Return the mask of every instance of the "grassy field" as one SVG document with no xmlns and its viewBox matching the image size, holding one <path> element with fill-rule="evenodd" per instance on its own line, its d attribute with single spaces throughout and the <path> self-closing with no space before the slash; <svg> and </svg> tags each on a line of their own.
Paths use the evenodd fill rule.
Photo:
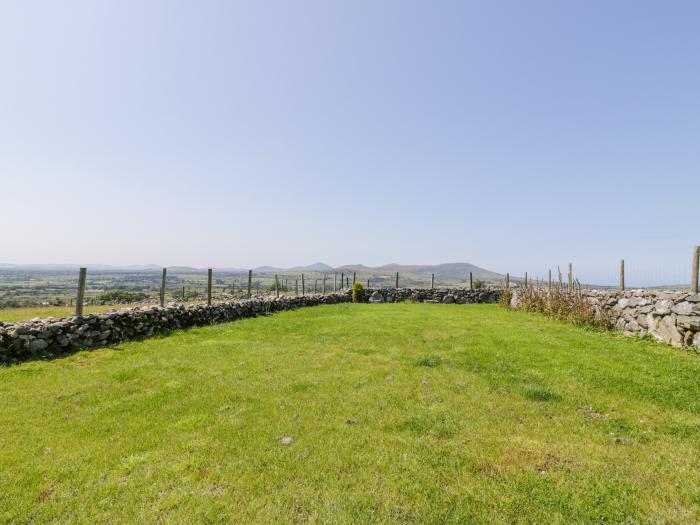
<svg viewBox="0 0 700 525">
<path fill-rule="evenodd" d="M 0 369 L 0 522 L 35 523 L 168 523 L 239 522 L 281 523 L 648 522 L 687 523 L 700 521 L 700 359 L 695 355 L 652 343 L 588 331 L 492 305 L 350 304 L 302 309 L 266 317 L 175 333 L 170 336 Z"/>
<path fill-rule="evenodd" d="M 8 308 L 0 309 L 0 321 L 5 322 L 18 322 L 28 320 L 35 318 L 47 318 L 49 317 L 60 318 L 75 316 L 75 306 L 38 306 L 36 307 L 30 307 Z M 126 305 L 84 305 L 83 315 L 94 313 L 103 313 L 112 310 L 118 310 L 124 308 L 133 308 L 137 306 L 144 308 L 155 306 L 154 304 L 130 304 Z M 202 304 L 206 301 L 178 301 L 182 304 Z M 290 296 L 294 294 L 280 294 Z"/>
<path fill-rule="evenodd" d="M 60 318 L 75 316 L 75 306 L 41 306 L 39 307 L 28 307 L 0 309 L 0 321 L 7 322 L 16 322 L 28 320 L 35 318 L 47 318 L 49 317 Z M 130 304 L 126 305 L 84 305 L 83 315 L 94 313 L 103 313 L 112 310 L 118 310 L 124 308 L 133 308 L 137 306 L 144 308 L 155 306 L 154 304 L 147 304 L 143 305 L 135 304 Z M 188 301 L 183 304 L 195 304 L 199 301 Z"/>
<path fill-rule="evenodd" d="M 0 321 L 7 322 L 15 322 L 32 319 L 38 317 L 44 318 L 51 317 L 60 318 L 73 316 L 75 312 L 75 306 L 48 306 L 44 307 L 28 307 L 0 309 Z M 106 312 L 110 310 L 124 308 L 130 308 L 135 305 L 122 306 L 118 305 L 85 305 L 83 314 Z"/>
</svg>

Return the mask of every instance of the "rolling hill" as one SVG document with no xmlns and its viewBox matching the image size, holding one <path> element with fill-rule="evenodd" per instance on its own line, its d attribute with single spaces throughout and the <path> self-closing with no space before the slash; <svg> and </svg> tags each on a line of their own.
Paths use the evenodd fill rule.
<svg viewBox="0 0 700 525">
<path fill-rule="evenodd" d="M 479 267 L 469 263 L 447 263 L 435 265 L 404 265 L 393 263 L 377 267 L 369 267 L 361 264 L 347 265 L 335 269 L 336 272 L 355 272 L 363 274 L 390 275 L 397 273 L 421 276 L 429 276 L 434 273 L 437 280 L 467 279 L 471 271 L 474 278 L 484 280 L 501 280 L 503 275 Z"/>
</svg>

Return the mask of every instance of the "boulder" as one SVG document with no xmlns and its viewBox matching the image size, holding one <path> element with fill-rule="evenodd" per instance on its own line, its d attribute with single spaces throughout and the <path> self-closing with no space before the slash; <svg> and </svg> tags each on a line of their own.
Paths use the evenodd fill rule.
<svg viewBox="0 0 700 525">
<path fill-rule="evenodd" d="M 35 339 L 29 343 L 28 348 L 31 352 L 34 352 L 41 351 L 47 348 L 49 345 L 47 341 L 43 339 Z"/>
<path fill-rule="evenodd" d="M 687 301 L 683 301 L 673 306 L 672 311 L 677 314 L 685 316 L 690 315 L 693 310 L 693 304 Z"/>
<path fill-rule="evenodd" d="M 677 322 L 678 326 L 695 331 L 700 331 L 700 316 L 695 316 L 679 315 L 677 318 Z"/>
<path fill-rule="evenodd" d="M 657 315 L 666 315 L 670 314 L 673 306 L 673 302 L 668 299 L 658 301 L 655 305 Z"/>
<path fill-rule="evenodd" d="M 624 327 L 624 333 L 637 333 L 641 331 L 641 327 L 640 326 L 636 321 L 632 320 L 632 321 L 627 322 Z"/>
<path fill-rule="evenodd" d="M 374 291 L 371 295 L 369 299 L 370 304 L 371 303 L 382 303 L 384 302 L 384 298 L 380 292 L 378 291 Z"/>
<path fill-rule="evenodd" d="M 675 347 L 683 347 L 683 338 L 676 326 L 676 318 L 675 314 L 662 317 L 653 317 L 649 327 L 649 332 L 658 340 L 667 342 L 671 344 Z"/>
<path fill-rule="evenodd" d="M 450 294 L 448 294 L 444 296 L 442 300 L 442 303 L 447 304 L 451 304 L 455 302 L 455 298 L 454 295 Z"/>
<path fill-rule="evenodd" d="M 615 330 L 621 332 L 625 330 L 626 323 L 624 319 L 625 318 L 618 318 L 615 324 Z"/>
</svg>

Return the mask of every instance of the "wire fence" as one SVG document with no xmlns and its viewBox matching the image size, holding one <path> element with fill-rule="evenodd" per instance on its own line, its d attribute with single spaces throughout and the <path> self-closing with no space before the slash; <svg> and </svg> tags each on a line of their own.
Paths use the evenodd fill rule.
<svg viewBox="0 0 700 525">
<path fill-rule="evenodd" d="M 313 271 L 309 272 L 197 271 L 187 271 L 174 268 L 163 272 L 158 270 L 126 271 L 87 270 L 81 284 L 81 273 L 73 271 L 17 270 L 0 269 L 0 308 L 55 306 L 69 307 L 105 305 L 133 305 L 164 304 L 171 301 L 186 302 L 212 302 L 266 295 L 283 296 L 335 292 L 350 288 L 355 281 L 369 288 L 475 288 L 503 285 L 505 275 L 491 274 L 485 279 L 467 272 L 463 275 L 433 273 L 357 272 L 350 269 L 341 269 L 327 272 Z M 562 281 L 565 285 L 574 281 L 588 288 L 652 288 L 697 290 L 700 248 L 694 246 L 691 257 L 679 257 L 674 263 L 654 266 L 651 262 L 618 261 L 611 270 L 601 272 L 597 267 L 567 263 L 536 271 L 515 272 L 508 274 L 509 281 L 516 286 L 527 279 L 531 283 L 546 285 L 550 279 L 555 283 Z"/>
<path fill-rule="evenodd" d="M 117 271 L 91 270 L 87 267 L 82 288 L 82 304 L 87 306 L 104 305 L 142 305 L 166 303 L 172 301 L 187 302 L 221 301 L 249 296 L 276 295 L 280 296 L 330 293 L 348 289 L 357 281 L 370 288 L 385 288 L 404 287 L 419 288 L 442 287 L 478 287 L 497 284 L 497 280 L 486 281 L 466 275 L 462 278 L 407 274 L 340 271 L 316 272 L 249 272 L 213 271 L 210 285 L 208 271 L 184 272 L 174 269 L 166 272 L 164 281 L 161 271 Z M 0 308 L 52 306 L 76 306 L 81 285 L 79 271 L 0 270 Z"/>
<path fill-rule="evenodd" d="M 570 270 L 574 280 L 586 288 L 611 289 L 638 289 L 661 290 L 696 290 L 698 278 L 698 259 L 700 259 L 700 248 L 696 246 L 687 254 L 659 264 L 648 260 L 638 260 L 622 259 L 610 262 L 607 268 L 587 263 L 578 265 L 574 262 L 558 264 L 550 267 L 511 273 L 510 278 L 513 283 L 523 282 L 527 278 L 532 284 L 547 284 L 550 278 L 556 283 L 561 278 L 564 284 L 568 283 Z"/>
</svg>

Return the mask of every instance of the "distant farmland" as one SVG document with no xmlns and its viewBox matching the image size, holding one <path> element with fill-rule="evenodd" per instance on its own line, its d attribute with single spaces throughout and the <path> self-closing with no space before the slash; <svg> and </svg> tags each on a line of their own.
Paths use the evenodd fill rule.
<svg viewBox="0 0 700 525">
<path fill-rule="evenodd" d="M 266 267 L 253 270 L 252 289 L 255 294 L 274 290 L 276 274 L 281 293 L 294 293 L 303 272 L 307 291 L 321 291 L 325 274 L 327 291 L 341 287 L 340 278 L 351 284 L 353 277 L 366 284 L 370 280 L 372 287 L 395 287 L 396 272 L 400 272 L 400 287 L 429 287 L 434 273 L 436 286 L 469 286 L 469 271 L 477 281 L 496 282 L 503 278 L 499 274 L 465 263 L 436 265 L 410 266 L 393 264 L 375 268 L 358 265 L 348 265 L 336 268 L 318 263 L 312 266 L 289 269 Z M 78 281 L 78 269 L 69 267 L 0 267 L 0 308 L 71 306 L 75 300 Z M 149 303 L 157 301 L 161 284 L 161 269 L 157 267 L 134 269 L 92 269 L 88 267 L 86 301 L 88 305 L 127 303 Z M 203 298 L 207 287 L 207 269 L 176 267 L 168 269 L 166 300 L 198 300 Z M 217 297 L 247 291 L 248 270 L 214 269 L 213 294 Z M 115 291 L 125 292 L 118 295 Z"/>
</svg>

